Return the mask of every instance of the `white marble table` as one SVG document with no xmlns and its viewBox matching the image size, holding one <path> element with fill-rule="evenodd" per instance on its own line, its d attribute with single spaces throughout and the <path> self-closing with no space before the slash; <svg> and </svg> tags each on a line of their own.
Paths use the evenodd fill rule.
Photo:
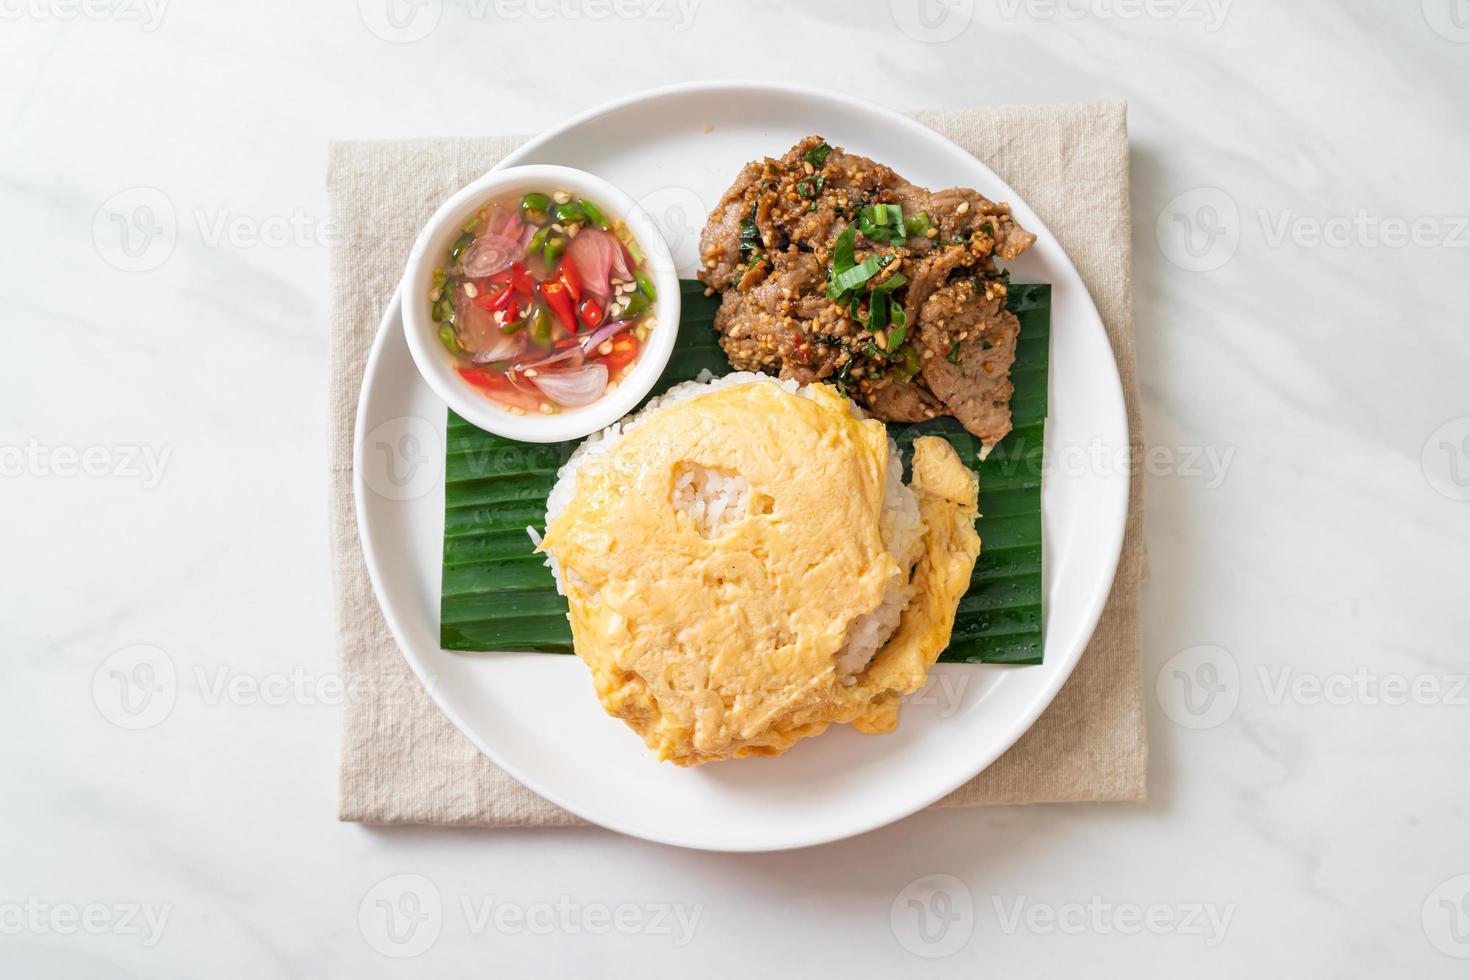
<svg viewBox="0 0 1470 980">
<path fill-rule="evenodd" d="M 1470 7 L 1462 0 L 1296 5 L 1247 0 L 922 0 L 928 5 L 667 0 L 383 0 L 235 5 L 134 0 L 0 0 L 0 300 L 6 355 L 0 358 L 0 640 L 0 975 L 7 977 L 722 976 L 743 962 L 753 975 L 1463 976 L 1470 967 L 1470 690 L 1466 686 L 1470 528 L 1469 121 Z M 595 831 L 368 830 L 334 821 L 336 714 L 326 552 L 324 148 L 330 138 L 529 131 L 610 97 L 673 81 L 740 74 L 833 85 L 899 108 L 1123 97 L 1131 102 L 1138 340 L 1150 443 L 1145 658 L 1153 756 L 1147 805 L 1049 806 L 929 813 L 857 840 L 794 854 L 736 857 L 674 851 Z M 105 662 L 137 644 L 162 648 L 179 667 L 179 694 L 166 718 L 126 714 Z M 778 21 L 813 39 L 820 67 L 793 69 L 772 39 Z M 419 932 L 386 933 L 380 900 L 404 914 L 428 881 Z M 937 900 L 914 881 L 945 874 Z"/>
</svg>

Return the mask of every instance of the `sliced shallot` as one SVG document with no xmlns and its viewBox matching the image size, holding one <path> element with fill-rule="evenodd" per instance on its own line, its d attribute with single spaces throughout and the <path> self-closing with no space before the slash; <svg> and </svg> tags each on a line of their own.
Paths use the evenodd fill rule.
<svg viewBox="0 0 1470 980">
<path fill-rule="evenodd" d="M 580 339 L 581 349 L 590 355 L 598 345 L 614 336 L 631 325 L 635 320 L 615 320 L 603 325 L 596 330 Z"/>
<path fill-rule="evenodd" d="M 571 367 L 580 367 L 585 357 L 585 348 L 579 344 L 573 344 L 554 351 L 551 355 L 532 361 L 513 365 L 512 370 L 518 372 L 523 372 L 529 369 L 539 369 L 544 366 L 571 360 Z"/>
<path fill-rule="evenodd" d="M 604 364 L 594 362 L 575 369 L 563 371 L 539 371 L 533 378 L 535 384 L 552 400 L 565 407 L 576 407 L 589 404 L 600 398 L 604 392 L 608 381 L 608 370 Z"/>
<path fill-rule="evenodd" d="M 512 263 L 523 260 L 526 256 L 527 248 L 521 241 L 518 229 L 514 236 L 490 233 L 480 236 L 469 247 L 463 256 L 463 272 L 466 277 L 477 278 L 493 275 L 509 267 Z"/>
<path fill-rule="evenodd" d="M 520 330 L 508 335 L 502 332 L 494 315 L 479 307 L 469 299 L 464 290 L 457 292 L 455 303 L 455 328 L 456 338 L 475 363 L 485 363 L 505 359 L 520 353 L 526 342 L 525 330 Z"/>
<path fill-rule="evenodd" d="M 613 277 L 626 281 L 632 278 L 624 248 L 621 242 L 612 234 L 597 228 L 588 227 L 583 229 L 571 239 L 567 247 L 567 255 L 572 258 L 581 275 L 584 288 L 602 300 L 611 295 L 612 289 L 609 279 Z"/>
</svg>

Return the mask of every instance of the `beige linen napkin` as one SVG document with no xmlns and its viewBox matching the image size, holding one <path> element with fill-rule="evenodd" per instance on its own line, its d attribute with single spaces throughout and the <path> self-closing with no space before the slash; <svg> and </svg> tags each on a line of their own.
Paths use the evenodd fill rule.
<svg viewBox="0 0 1470 980">
<path fill-rule="evenodd" d="M 493 765 L 460 734 L 420 688 L 391 638 L 373 594 L 360 549 L 352 497 L 351 464 L 355 411 L 366 358 L 416 232 L 443 198 L 489 169 L 521 141 L 513 136 L 492 138 L 337 143 L 330 150 L 327 178 L 331 217 L 340 235 L 331 255 L 330 406 L 332 547 L 341 681 L 348 692 L 343 717 L 339 817 L 364 823 L 505 826 L 574 825 L 582 821 L 535 795 Z M 1142 448 L 1131 312 L 1129 161 L 1124 104 L 1097 104 L 919 112 L 917 118 L 986 162 L 1042 217 L 1075 263 L 1102 315 L 1123 377 L 1135 460 Z M 1109 601 L 1090 645 L 1060 695 L 1028 733 L 996 763 L 937 806 L 1143 799 L 1147 750 L 1141 686 L 1139 595 L 1143 552 L 1139 482 L 1135 480 L 1121 562 Z"/>
</svg>

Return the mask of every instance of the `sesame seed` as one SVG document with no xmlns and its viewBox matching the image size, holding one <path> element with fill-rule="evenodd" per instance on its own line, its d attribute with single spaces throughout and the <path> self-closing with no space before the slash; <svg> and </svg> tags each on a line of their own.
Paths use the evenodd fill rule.
<svg viewBox="0 0 1470 980">
<path fill-rule="evenodd" d="M 968 201 L 964 201 L 957 207 L 955 213 L 958 215 L 963 215 L 969 211 L 970 205 Z"/>
<path fill-rule="evenodd" d="M 478 294 L 478 290 L 474 283 L 467 280 L 463 285 L 464 292 L 470 299 L 474 299 Z"/>
<path fill-rule="evenodd" d="M 929 239 L 937 238 L 939 233 L 937 228 L 930 227 L 925 233 L 925 237 Z"/>
</svg>

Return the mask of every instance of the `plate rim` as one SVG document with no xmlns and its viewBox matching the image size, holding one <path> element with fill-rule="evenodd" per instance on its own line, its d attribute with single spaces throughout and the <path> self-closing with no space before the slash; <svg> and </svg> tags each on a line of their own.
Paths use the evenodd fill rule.
<svg viewBox="0 0 1470 980">
<path fill-rule="evenodd" d="M 777 841 L 718 842 L 651 831 L 591 813 L 546 788 L 533 776 L 506 761 L 462 722 L 458 712 L 440 697 L 439 686 L 423 661 L 405 641 L 405 631 L 392 604 L 386 600 L 382 574 L 368 519 L 363 458 L 370 384 L 393 329 L 403 330 L 400 287 L 395 286 L 364 365 L 353 428 L 352 477 L 355 517 L 361 549 L 376 601 L 398 649 L 434 704 L 479 751 L 510 776 L 544 799 L 598 826 L 636 838 L 684 848 L 722 852 L 769 852 L 809 847 L 840 840 L 887 826 L 925 809 L 992 765 L 1028 732 L 1064 686 L 1092 640 L 1113 587 L 1120 562 L 1132 492 L 1132 433 L 1115 349 L 1088 287 L 1062 244 L 1026 202 L 983 161 L 942 134 L 896 110 L 835 91 L 797 83 L 722 79 L 672 84 L 646 89 L 596 105 L 528 139 L 486 172 L 517 166 L 546 144 L 587 123 L 638 104 L 676 96 L 727 94 L 734 90 L 836 102 L 858 112 L 874 114 L 927 140 L 937 140 L 962 156 L 964 164 L 981 168 L 1008 196 L 1005 200 L 1029 214 L 1030 223 L 1054 243 L 1065 262 L 1064 275 L 1070 275 L 1107 341 L 1109 352 L 1104 379 L 1107 399 L 1123 421 L 1124 443 L 1119 449 L 1123 465 L 1109 478 L 1119 482 L 1121 491 L 1105 542 L 1106 572 L 1093 584 L 1078 641 L 1011 725 L 1012 735 L 975 759 L 974 769 L 962 765 L 963 775 L 934 795 L 906 802 L 849 826 L 794 835 Z"/>
</svg>

